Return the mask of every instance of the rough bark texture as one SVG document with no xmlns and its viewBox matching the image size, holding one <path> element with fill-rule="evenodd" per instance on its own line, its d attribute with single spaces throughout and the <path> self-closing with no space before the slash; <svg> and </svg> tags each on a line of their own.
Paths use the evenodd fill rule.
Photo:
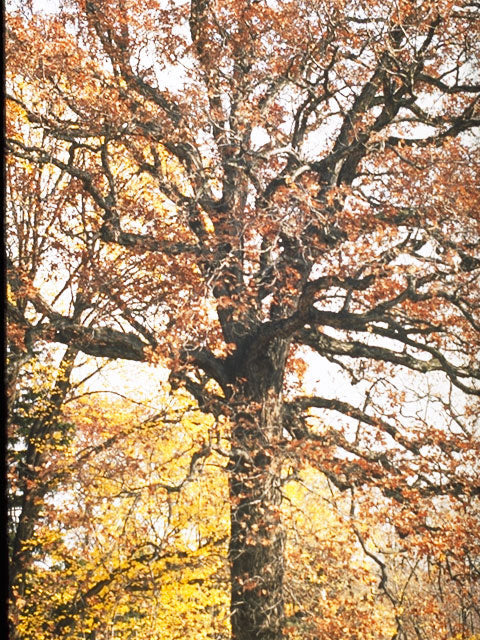
<svg viewBox="0 0 480 640">
<path fill-rule="evenodd" d="M 266 355 L 261 353 L 249 353 L 243 374 L 245 378 L 235 396 L 239 398 L 233 420 L 231 473 L 230 480 L 231 502 L 231 537 L 229 549 L 231 568 L 231 617 L 233 637 L 239 640 L 253 639 L 270 640 L 280 637 L 283 623 L 284 597 L 283 591 L 285 534 L 280 517 L 281 494 L 280 487 L 280 473 L 282 461 L 278 446 L 283 431 L 282 398 L 283 373 L 289 344 L 286 340 L 276 340 L 270 346 Z"/>
</svg>

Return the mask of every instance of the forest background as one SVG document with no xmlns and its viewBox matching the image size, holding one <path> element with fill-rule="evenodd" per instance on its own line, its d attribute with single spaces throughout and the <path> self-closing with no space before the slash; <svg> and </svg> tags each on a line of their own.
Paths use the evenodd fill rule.
<svg viewBox="0 0 480 640">
<path fill-rule="evenodd" d="M 479 440 L 479 248 L 480 4 L 474 1 L 222 0 L 61 0 L 52 7 L 28 1 L 9 3 L 6 15 L 8 344 L 10 633 L 15 640 L 60 638 L 100 640 L 209 638 L 219 640 L 473 640 L 480 637 Z"/>
</svg>

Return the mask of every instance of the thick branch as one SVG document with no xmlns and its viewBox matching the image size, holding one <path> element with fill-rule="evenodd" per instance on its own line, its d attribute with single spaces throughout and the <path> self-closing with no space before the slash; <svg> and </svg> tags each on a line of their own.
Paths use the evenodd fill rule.
<svg viewBox="0 0 480 640">
<path fill-rule="evenodd" d="M 142 361 L 146 360 L 149 344 L 144 342 L 135 334 L 131 332 L 122 332 L 109 327 L 89 327 L 83 326 L 70 317 L 64 316 L 52 309 L 48 304 L 29 282 L 24 283 L 10 259 L 7 265 L 11 273 L 10 282 L 14 291 L 19 292 L 30 302 L 41 316 L 48 318 L 48 323 L 33 325 L 24 318 L 18 318 L 26 328 L 26 344 L 42 339 L 55 341 L 65 344 L 86 354 L 94 356 Z M 17 310 L 12 305 L 14 313 Z"/>
<path fill-rule="evenodd" d="M 70 318 L 55 314 L 48 324 L 43 324 L 33 327 L 27 331 L 27 340 L 33 340 L 44 339 L 62 343 L 71 346 L 88 355 L 116 359 L 123 359 L 137 361 L 146 361 L 148 344 L 144 342 L 135 334 L 131 332 L 126 333 L 107 327 L 86 327 L 72 322 Z"/>
<path fill-rule="evenodd" d="M 480 390 L 464 385 L 457 377 L 479 377 L 478 372 L 461 369 L 449 365 L 447 371 L 442 360 L 434 356 L 427 360 L 414 357 L 404 351 L 400 352 L 376 345 L 369 345 L 356 341 L 342 341 L 312 329 L 304 328 L 295 334 L 299 342 L 309 346 L 322 356 L 347 356 L 353 358 L 364 358 L 372 360 L 387 362 L 403 366 L 415 371 L 426 373 L 434 371 L 444 371 L 456 386 L 471 394 L 480 395 Z M 321 322 L 335 327 L 333 323 Z M 319 319 L 324 315 L 319 312 Z"/>
<path fill-rule="evenodd" d="M 397 428 L 393 425 L 378 417 L 367 414 L 366 412 L 348 403 L 335 399 L 329 399 L 316 396 L 312 397 L 301 397 L 289 404 L 287 415 L 294 415 L 298 410 L 303 411 L 309 408 L 316 408 L 325 409 L 338 412 L 348 417 L 381 429 L 393 438 L 400 445 L 416 454 L 419 454 L 419 447 L 423 443 L 417 443 L 411 442 L 401 435 Z M 303 437 L 300 429 L 298 436 Z"/>
</svg>

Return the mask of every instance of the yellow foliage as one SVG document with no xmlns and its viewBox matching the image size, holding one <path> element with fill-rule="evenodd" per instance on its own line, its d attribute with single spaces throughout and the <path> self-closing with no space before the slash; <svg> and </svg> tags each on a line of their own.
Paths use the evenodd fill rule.
<svg viewBox="0 0 480 640">
<path fill-rule="evenodd" d="M 228 523 L 227 478 L 223 470 L 224 461 L 213 455 L 198 459 L 198 467 L 191 468 L 192 456 L 201 449 L 218 427 L 212 417 L 202 417 L 184 393 L 170 399 L 162 416 L 151 420 L 143 410 L 132 411 L 132 404 L 125 401 L 105 402 L 105 397 L 85 396 L 65 407 L 64 419 L 75 423 L 76 436 L 68 445 L 60 444 L 61 432 L 53 431 L 52 444 L 69 466 L 59 465 L 56 470 L 61 479 L 55 494 L 45 499 L 43 516 L 29 545 L 32 554 L 39 557 L 31 566 L 24 591 L 25 597 L 16 601 L 15 625 L 24 640 L 66 635 L 70 638 L 82 638 L 87 629 L 95 630 L 98 638 L 129 637 L 133 632 L 135 639 L 211 638 L 228 630 L 228 592 L 226 566 Z"/>
</svg>

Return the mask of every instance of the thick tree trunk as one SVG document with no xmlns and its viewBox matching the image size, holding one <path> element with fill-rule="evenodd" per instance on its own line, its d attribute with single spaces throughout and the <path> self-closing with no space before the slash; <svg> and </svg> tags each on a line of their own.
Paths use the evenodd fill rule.
<svg viewBox="0 0 480 640">
<path fill-rule="evenodd" d="M 268 348 L 268 354 L 254 355 L 247 361 L 245 373 L 248 377 L 240 410 L 236 412 L 232 438 L 232 464 L 230 482 L 231 514 L 231 535 L 229 552 L 231 569 L 231 619 L 233 640 L 279 640 L 282 636 L 283 613 L 284 537 L 280 513 L 281 494 L 280 487 L 281 458 L 278 454 L 278 441 L 282 435 L 282 398 L 281 391 L 284 367 L 288 346 L 285 341 L 279 341 Z"/>
</svg>

